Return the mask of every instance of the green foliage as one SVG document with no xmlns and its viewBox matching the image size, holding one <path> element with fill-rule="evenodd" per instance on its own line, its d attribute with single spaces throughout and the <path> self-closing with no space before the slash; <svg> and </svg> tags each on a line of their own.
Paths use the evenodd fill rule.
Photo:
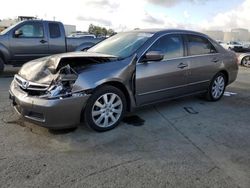
<svg viewBox="0 0 250 188">
<path fill-rule="evenodd" d="M 110 36 L 116 33 L 115 32 L 113 29 L 108 29 L 108 30 L 104 27 L 96 26 L 92 24 L 90 24 L 89 27 L 88 32 L 91 34 L 93 34 L 98 37 L 101 36 L 106 36 L 104 37 L 109 36 Z"/>
</svg>

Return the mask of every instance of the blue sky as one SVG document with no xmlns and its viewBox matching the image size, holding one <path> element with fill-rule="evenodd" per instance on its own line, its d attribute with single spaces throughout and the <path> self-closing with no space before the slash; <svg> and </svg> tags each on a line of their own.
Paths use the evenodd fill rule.
<svg viewBox="0 0 250 188">
<path fill-rule="evenodd" d="M 21 15 L 30 16 L 36 16 L 42 19 L 62 21 L 62 23 L 76 25 L 78 30 L 86 30 L 91 23 L 97 25 L 114 29 L 117 31 L 122 31 L 137 28 L 181 28 L 197 30 L 229 30 L 233 28 L 240 27 L 250 29 L 250 0 L 173 0 L 69 0 L 63 0 L 57 1 L 45 0 L 39 5 L 35 4 L 33 0 L 10 0 L 2 2 L 1 7 L 6 7 L 0 11 L 0 19 L 10 18 L 14 18 Z"/>
</svg>

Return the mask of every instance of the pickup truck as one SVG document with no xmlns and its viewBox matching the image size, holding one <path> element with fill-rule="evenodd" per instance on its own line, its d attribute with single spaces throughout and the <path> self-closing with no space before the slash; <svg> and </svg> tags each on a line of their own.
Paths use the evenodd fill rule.
<svg viewBox="0 0 250 188">
<path fill-rule="evenodd" d="M 27 20 L 18 23 L 8 28 L 0 33 L 0 73 L 4 68 L 4 64 L 20 65 L 28 61 L 42 57 L 60 53 L 75 51 L 82 51 L 90 47 L 104 39 L 102 38 L 97 38 L 86 36 L 87 37 L 73 38 L 74 37 L 69 38 L 65 36 L 65 30 L 63 25 L 61 22 L 40 20 Z"/>
</svg>

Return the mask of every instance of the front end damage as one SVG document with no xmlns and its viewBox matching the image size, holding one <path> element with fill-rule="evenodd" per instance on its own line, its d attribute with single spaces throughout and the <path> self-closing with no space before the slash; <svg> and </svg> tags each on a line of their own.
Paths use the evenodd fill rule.
<svg viewBox="0 0 250 188">
<path fill-rule="evenodd" d="M 28 94 L 26 95 L 33 96 L 38 98 L 51 99 L 62 98 L 69 97 L 77 93 L 81 92 L 81 91 L 72 93 L 72 89 L 75 82 L 78 76 L 78 75 L 69 65 L 66 66 L 61 68 L 57 73 L 53 75 L 53 78 L 49 84 L 43 83 L 38 83 L 26 80 L 18 74 L 14 76 L 14 80 L 16 83 L 20 88 L 22 90 Z"/>
<path fill-rule="evenodd" d="M 79 73 L 83 72 L 93 65 L 114 61 L 117 57 L 105 55 L 99 55 L 95 57 L 95 55 L 79 56 L 73 53 L 70 53 L 66 55 L 62 55 L 47 57 L 35 60 L 28 63 L 23 66 L 17 75 L 13 78 L 24 92 L 31 96 L 35 96 L 39 98 L 45 98 L 49 99 L 62 98 L 69 97 L 76 94 L 77 95 L 85 90 L 85 88 L 80 88 L 74 89 L 74 84 L 78 78 Z"/>
<path fill-rule="evenodd" d="M 112 61 L 115 57 L 104 56 L 104 57 L 54 57 L 48 57 L 29 62 L 23 66 L 17 75 L 16 74 L 10 88 L 10 98 L 16 111 L 24 118 L 42 126 L 53 129 L 69 128 L 78 125 L 80 122 L 82 110 L 91 94 L 90 94 L 89 89 L 83 87 L 75 86 L 75 83 L 79 77 L 80 74 L 94 64 L 99 64 Z"/>
</svg>

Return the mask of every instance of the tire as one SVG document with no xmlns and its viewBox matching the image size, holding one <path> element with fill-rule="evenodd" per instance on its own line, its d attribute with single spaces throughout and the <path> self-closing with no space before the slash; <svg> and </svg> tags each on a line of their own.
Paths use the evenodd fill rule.
<svg viewBox="0 0 250 188">
<path fill-rule="evenodd" d="M 226 76 L 222 73 L 220 72 L 216 74 L 212 80 L 209 87 L 208 91 L 206 95 L 206 99 L 210 101 L 217 101 L 221 99 L 224 93 L 226 86 Z"/>
<path fill-rule="evenodd" d="M 117 88 L 112 86 L 106 85 L 96 90 L 88 100 L 84 111 L 84 118 L 85 122 L 88 126 L 96 131 L 101 132 L 110 130 L 116 127 L 120 122 L 124 115 L 126 108 L 126 99 L 122 91 Z"/>
<path fill-rule="evenodd" d="M 1 74 L 4 70 L 4 62 L 2 58 L 0 56 L 0 72 Z"/>
<path fill-rule="evenodd" d="M 245 56 L 247 57 L 243 57 L 241 61 L 241 65 L 245 67 L 250 67 L 250 56 Z"/>
</svg>

